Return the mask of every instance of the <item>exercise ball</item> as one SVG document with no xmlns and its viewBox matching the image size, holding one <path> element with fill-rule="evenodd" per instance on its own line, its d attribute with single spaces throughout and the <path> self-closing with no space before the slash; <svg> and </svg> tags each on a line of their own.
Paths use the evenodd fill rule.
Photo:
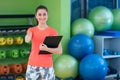
<svg viewBox="0 0 120 80">
<path fill-rule="evenodd" d="M 114 17 L 113 21 L 112 30 L 120 30 L 120 9 L 118 8 L 114 9 L 112 11 Z"/>
<path fill-rule="evenodd" d="M 93 23 L 95 30 L 95 31 L 100 32 L 105 31 L 111 29 L 113 21 L 113 15 L 111 11 L 107 8 L 103 6 L 97 6 L 99 7 L 94 7 L 96 8 L 92 9 L 88 16 L 89 20 Z"/>
<path fill-rule="evenodd" d="M 74 35 L 73 38 L 72 36 L 68 43 L 68 48 L 69 54 L 70 54 L 76 58 L 80 60 L 81 59 L 85 56 L 90 54 L 93 53 L 94 49 L 94 44 L 92 39 L 88 36 L 84 34 L 76 34 L 78 35 Z"/>
<path fill-rule="evenodd" d="M 87 19 L 83 18 L 82 18 L 75 20 L 72 24 L 72 35 L 81 34 L 85 34 L 91 37 L 94 35 L 94 27 L 92 23 Z"/>
<path fill-rule="evenodd" d="M 58 57 L 60 57 L 60 55 L 52 54 L 53 63 L 54 62 L 55 62 Z"/>
<path fill-rule="evenodd" d="M 105 59 L 101 58 L 103 57 L 97 54 L 90 54 L 92 55 L 88 55 L 82 59 L 79 65 L 79 70 L 81 77 L 85 80 L 104 80 L 104 79 L 107 74 L 108 68 L 107 61 L 106 63 Z"/>
<path fill-rule="evenodd" d="M 75 58 L 70 55 L 60 55 L 62 56 L 58 57 L 58 60 L 57 58 L 54 64 L 55 75 L 60 78 L 62 79 L 69 78 L 74 78 L 79 74 L 78 70 L 79 72 L 79 66 L 78 62 Z"/>
</svg>

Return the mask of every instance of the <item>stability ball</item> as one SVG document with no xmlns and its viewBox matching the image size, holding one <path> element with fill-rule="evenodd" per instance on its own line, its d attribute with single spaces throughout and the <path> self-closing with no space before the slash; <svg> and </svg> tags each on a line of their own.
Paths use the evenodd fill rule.
<svg viewBox="0 0 120 80">
<path fill-rule="evenodd" d="M 93 53 L 94 49 L 94 44 L 92 39 L 88 36 L 84 34 L 79 34 L 75 35 L 69 40 L 68 45 L 68 50 L 71 55 L 80 60 L 81 59 L 85 56 L 89 54 Z"/>
<path fill-rule="evenodd" d="M 54 68 L 56 76 L 62 79 L 69 78 L 73 78 L 73 79 L 79 74 L 78 70 L 79 72 L 79 66 L 78 62 L 75 58 L 70 55 L 61 55 L 61 56 L 57 58 L 54 64 Z"/>
<path fill-rule="evenodd" d="M 82 59 L 79 65 L 79 70 L 81 77 L 85 80 L 104 80 L 104 79 L 107 74 L 108 68 L 107 61 L 106 63 L 105 59 L 101 58 L 103 57 L 97 54 L 90 54 L 92 55 L 88 55 Z"/>
<path fill-rule="evenodd" d="M 95 31 L 100 32 L 105 31 L 111 29 L 113 21 L 113 15 L 111 11 L 107 8 L 103 6 L 97 6 L 99 7 L 94 7 L 96 8 L 92 9 L 88 16 L 89 20 L 93 23 L 95 30 Z"/>
<path fill-rule="evenodd" d="M 114 9 L 112 11 L 114 17 L 113 21 L 112 30 L 120 30 L 120 9 L 118 8 Z"/>
<path fill-rule="evenodd" d="M 91 23 L 88 19 L 82 18 L 75 20 L 72 24 L 72 35 L 81 34 L 85 34 L 91 37 L 94 35 L 94 27 L 92 23 L 92 21 Z"/>
</svg>

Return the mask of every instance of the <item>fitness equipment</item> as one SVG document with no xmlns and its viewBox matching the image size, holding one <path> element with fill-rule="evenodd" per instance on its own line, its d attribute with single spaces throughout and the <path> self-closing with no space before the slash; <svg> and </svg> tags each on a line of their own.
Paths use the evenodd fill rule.
<svg viewBox="0 0 120 80">
<path fill-rule="evenodd" d="M 11 74 L 7 75 L 7 80 L 15 80 L 15 75 L 14 74 Z"/>
<path fill-rule="evenodd" d="M 104 80 L 105 76 L 106 76 L 108 71 L 108 67 L 106 62 L 103 57 L 102 59 L 102 56 L 97 54 L 96 54 L 90 54 L 92 55 L 88 55 L 82 59 L 79 65 L 79 70 L 81 77 L 85 80 Z"/>
<path fill-rule="evenodd" d="M 22 63 L 21 66 L 22 64 L 23 72 L 26 72 L 27 68 L 27 63 Z"/>
<path fill-rule="evenodd" d="M 11 73 L 10 72 L 10 67 L 7 65 L 0 65 L 0 76 L 1 74 L 4 75 Z"/>
<path fill-rule="evenodd" d="M 23 37 L 19 36 L 20 37 L 15 37 L 14 40 L 14 44 L 18 44 L 21 45 L 22 44 L 24 40 Z"/>
<path fill-rule="evenodd" d="M 71 55 L 80 60 L 85 56 L 93 53 L 94 49 L 94 44 L 92 39 L 88 36 L 84 34 L 78 34 L 74 36 L 69 40 L 68 45 L 68 50 Z"/>
<path fill-rule="evenodd" d="M 94 35 L 94 27 L 92 23 L 92 22 L 87 19 L 83 18 L 80 18 L 76 20 L 72 23 L 72 35 L 81 34 L 85 34 L 91 37 Z"/>
<path fill-rule="evenodd" d="M 111 29 L 113 21 L 113 15 L 111 11 L 107 8 L 103 6 L 97 6 L 99 7 L 94 7 L 96 8 L 92 9 L 88 16 L 89 20 L 93 23 L 95 30 L 95 31 L 100 32 L 105 31 Z"/>
<path fill-rule="evenodd" d="M 17 75 L 15 79 L 16 80 L 25 80 L 25 77 L 22 75 Z"/>
<path fill-rule="evenodd" d="M 62 56 L 58 57 L 54 63 L 54 67 L 56 76 L 63 79 L 70 78 L 68 77 L 75 78 L 78 74 L 78 65 L 79 65 L 76 59 L 70 55 L 60 55 Z"/>
<path fill-rule="evenodd" d="M 6 40 L 6 44 L 8 45 L 12 45 L 14 41 L 12 37 L 7 37 Z"/>
<path fill-rule="evenodd" d="M 112 30 L 120 30 L 120 9 L 118 8 L 116 8 L 112 10 L 113 16 L 114 17 L 113 21 Z"/>
<path fill-rule="evenodd" d="M 0 50 L 0 59 L 5 59 L 6 57 L 6 51 L 4 50 Z"/>
<path fill-rule="evenodd" d="M 0 37 L 0 46 L 4 46 L 6 43 L 6 39 L 4 37 Z"/>
<path fill-rule="evenodd" d="M 30 54 L 27 54 L 31 52 L 26 49 L 20 49 L 19 52 L 20 56 L 22 57 L 26 57 Z"/>
<path fill-rule="evenodd" d="M 7 53 L 10 58 L 18 58 L 19 56 L 19 50 L 15 49 L 11 50 L 8 50 L 8 53 Z"/>
<path fill-rule="evenodd" d="M 0 80 L 8 80 L 6 75 L 0 75 Z"/>
<path fill-rule="evenodd" d="M 21 64 L 11 64 L 9 65 L 10 67 L 10 72 L 18 74 L 18 73 L 22 73 L 22 71 L 23 69 Z"/>
<path fill-rule="evenodd" d="M 66 80 L 77 80 L 71 77 L 69 78 L 63 79 Z M 56 76 L 55 79 L 56 80 L 64 80 Z"/>
</svg>

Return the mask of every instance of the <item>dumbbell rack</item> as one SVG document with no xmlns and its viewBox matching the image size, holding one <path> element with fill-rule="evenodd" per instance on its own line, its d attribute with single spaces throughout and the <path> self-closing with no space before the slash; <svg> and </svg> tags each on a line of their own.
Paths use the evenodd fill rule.
<svg viewBox="0 0 120 80">
<path fill-rule="evenodd" d="M 16 14 L 12 15 L 14 14 L 11 14 L 7 15 L 0 15 L 0 19 L 15 19 L 24 18 L 22 19 L 27 18 L 28 20 L 28 24 L 26 25 L 16 25 L 18 24 L 12 25 L 0 25 L 0 38 L 1 36 L 12 35 L 20 35 L 21 37 L 21 34 L 23 38 L 24 37 L 26 33 L 26 31 L 29 27 L 33 26 L 33 22 L 34 16 L 33 14 Z M 8 58 L 1 60 L 0 61 L 0 65 L 5 65 L 14 64 L 18 64 L 27 62 L 28 58 L 29 57 L 25 58 L 27 57 L 23 58 L 19 57 L 21 58 L 13 59 L 9 59 L 11 58 L 6 59 Z M 10 45 L 0 46 L 0 49 L 7 49 L 5 50 L 9 49 L 16 48 L 21 48 L 28 47 L 30 50 L 30 46 L 32 45 L 24 43 L 20 45 Z M 17 75 L 19 74 L 14 74 Z"/>
</svg>

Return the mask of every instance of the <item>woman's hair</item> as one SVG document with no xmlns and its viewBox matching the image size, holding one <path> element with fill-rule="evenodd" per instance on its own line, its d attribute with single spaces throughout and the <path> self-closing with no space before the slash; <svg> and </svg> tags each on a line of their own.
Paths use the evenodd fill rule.
<svg viewBox="0 0 120 80">
<path fill-rule="evenodd" d="M 47 7 L 43 5 L 39 5 L 36 9 L 36 14 L 38 10 L 41 9 L 45 9 L 47 12 L 48 14 L 48 10 Z M 36 20 L 37 23 L 36 23 L 38 26 L 38 21 Z"/>
<path fill-rule="evenodd" d="M 36 10 L 36 14 L 39 9 L 44 9 L 48 12 L 47 6 L 46 8 L 44 5 L 41 5 L 37 7 Z"/>
</svg>

